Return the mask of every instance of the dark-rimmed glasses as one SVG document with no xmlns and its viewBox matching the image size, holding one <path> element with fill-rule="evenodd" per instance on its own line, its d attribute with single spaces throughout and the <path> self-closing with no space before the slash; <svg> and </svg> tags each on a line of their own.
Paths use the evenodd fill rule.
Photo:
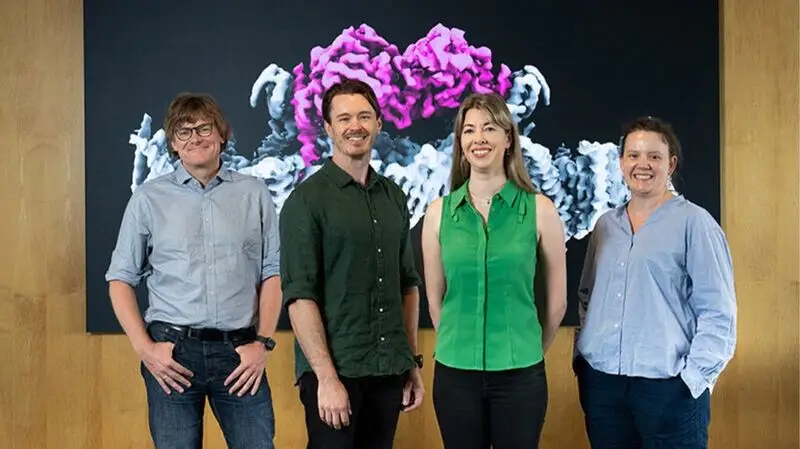
<svg viewBox="0 0 800 449">
<path fill-rule="evenodd" d="M 192 127 L 182 127 L 178 129 L 175 133 L 175 135 L 178 140 L 185 141 L 189 140 L 192 136 L 195 131 L 199 137 L 207 137 L 211 135 L 213 131 L 214 127 L 214 123 L 207 123 Z"/>
</svg>

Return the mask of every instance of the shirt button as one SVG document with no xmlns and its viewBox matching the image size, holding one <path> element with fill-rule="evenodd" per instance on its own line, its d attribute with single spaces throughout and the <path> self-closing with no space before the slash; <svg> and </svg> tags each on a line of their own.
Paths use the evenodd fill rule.
<svg viewBox="0 0 800 449">
<path fill-rule="evenodd" d="M 619 326 L 619 324 L 614 324 L 614 328 L 618 328 Z"/>
<path fill-rule="evenodd" d="M 378 223 L 377 219 L 373 219 L 373 223 L 377 224 Z"/>
<path fill-rule="evenodd" d="M 380 337 L 380 341 L 383 341 L 381 342 L 385 341 L 385 337 Z"/>
<path fill-rule="evenodd" d="M 618 292 L 617 295 L 617 297 L 621 297 L 622 295 L 623 294 Z"/>
<path fill-rule="evenodd" d="M 379 312 L 383 313 L 382 312 L 385 310 L 383 308 L 379 308 Z"/>
<path fill-rule="evenodd" d="M 622 267 L 626 264 L 624 262 L 620 262 L 620 266 Z"/>
<path fill-rule="evenodd" d="M 380 253 L 382 252 L 382 249 L 380 248 L 378 248 L 377 252 Z"/>
<path fill-rule="evenodd" d="M 382 283 L 382 278 L 378 278 L 378 282 L 381 283 Z"/>
</svg>

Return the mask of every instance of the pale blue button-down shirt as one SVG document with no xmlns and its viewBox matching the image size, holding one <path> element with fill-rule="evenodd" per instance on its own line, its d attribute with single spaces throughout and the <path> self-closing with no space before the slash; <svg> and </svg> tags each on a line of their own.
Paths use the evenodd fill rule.
<svg viewBox="0 0 800 449">
<path fill-rule="evenodd" d="M 279 273 L 279 239 L 277 214 L 268 188 L 262 180 L 222 168 L 214 179 L 204 188 L 181 165 L 177 170 L 143 184 L 132 195 L 126 208 L 106 279 L 122 281 L 134 286 L 146 279 L 150 302 L 144 317 L 147 323 L 157 320 L 175 324 L 229 330 L 247 327 L 257 323 L 258 311 L 257 288 L 262 281 Z"/>
<path fill-rule="evenodd" d="M 679 195 L 658 208 L 634 235 L 624 206 L 608 212 L 599 219 L 590 238 L 579 288 L 581 327 L 576 336 L 576 349 L 595 370 L 611 374 L 650 378 L 681 377 L 695 398 L 712 387 L 733 355 L 736 339 L 736 305 L 731 257 L 724 233 L 708 212 Z"/>
</svg>

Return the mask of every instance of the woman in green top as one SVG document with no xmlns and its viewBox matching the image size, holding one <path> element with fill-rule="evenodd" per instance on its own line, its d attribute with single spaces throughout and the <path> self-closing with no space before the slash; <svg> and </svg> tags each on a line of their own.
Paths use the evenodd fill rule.
<svg viewBox="0 0 800 449">
<path fill-rule="evenodd" d="M 535 191 L 523 160 L 517 128 L 503 98 L 495 94 L 475 94 L 464 100 L 456 116 L 450 193 L 429 206 L 423 226 L 422 244 L 426 290 L 432 321 L 437 332 L 433 394 L 434 406 L 445 448 L 470 449 L 537 449 L 548 400 L 544 354 L 555 336 L 566 309 L 566 266 L 563 224 L 551 201 Z M 545 306 L 537 310 L 537 299 Z M 540 293 L 540 298 L 535 298 L 534 290 Z"/>
</svg>

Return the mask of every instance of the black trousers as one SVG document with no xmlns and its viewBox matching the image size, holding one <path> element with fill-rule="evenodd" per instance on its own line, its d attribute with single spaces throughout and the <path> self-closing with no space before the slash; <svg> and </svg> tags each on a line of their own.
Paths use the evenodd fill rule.
<svg viewBox="0 0 800 449">
<path fill-rule="evenodd" d="M 337 430 L 329 426 L 320 418 L 318 408 L 318 381 L 315 373 L 304 373 L 299 380 L 300 399 L 304 407 L 308 438 L 307 449 L 392 449 L 398 420 L 402 405 L 402 391 L 409 374 L 389 376 L 354 378 L 339 377 L 348 393 L 352 413 L 349 426 Z"/>
<path fill-rule="evenodd" d="M 445 449 L 534 449 L 538 447 L 548 402 L 548 392 L 544 361 L 530 367 L 501 371 L 478 371 L 454 369 L 437 362 L 434 373 L 433 392 L 434 407 Z"/>
</svg>

